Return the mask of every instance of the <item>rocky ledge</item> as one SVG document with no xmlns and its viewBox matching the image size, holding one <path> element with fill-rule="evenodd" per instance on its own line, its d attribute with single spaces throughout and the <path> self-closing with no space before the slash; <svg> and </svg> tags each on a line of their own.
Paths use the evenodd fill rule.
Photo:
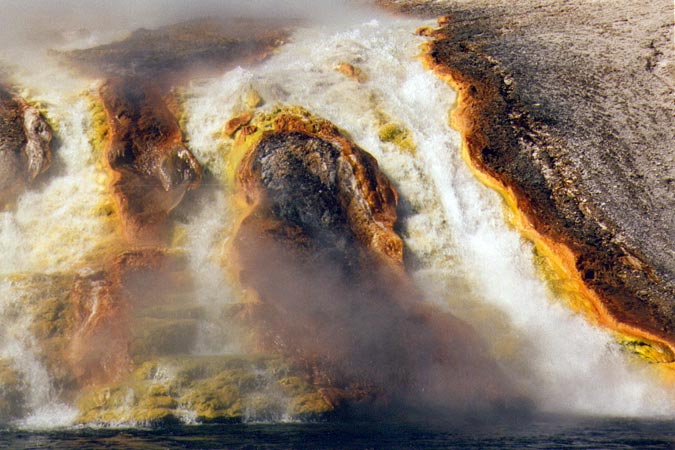
<svg viewBox="0 0 675 450">
<path fill-rule="evenodd" d="M 50 143 L 53 136 L 52 129 L 38 109 L 30 105 L 24 99 L 12 94 L 6 87 L 0 86 L 0 209 L 14 200 L 15 196 L 23 190 L 27 184 L 32 181 L 49 167 L 51 159 Z"/>
<path fill-rule="evenodd" d="M 171 85 L 208 73 L 218 73 L 237 64 L 251 64 L 264 59 L 272 50 L 285 42 L 291 28 L 296 22 L 280 19 L 211 18 L 191 20 L 154 29 L 139 29 L 120 41 L 92 48 L 71 51 L 60 54 L 61 58 L 70 65 L 95 78 L 126 77 L 135 77 L 152 80 L 156 83 Z"/>
<path fill-rule="evenodd" d="M 624 1 L 611 5 L 590 1 L 567 3 L 532 0 L 507 5 L 487 1 L 411 2 L 384 1 L 388 7 L 405 9 L 409 13 L 443 15 L 439 30 L 419 30 L 434 39 L 425 50 L 427 64 L 459 90 L 461 100 L 453 119 L 464 134 L 467 156 L 483 180 L 500 190 L 521 214 L 521 225 L 556 269 L 549 272 L 557 285 L 596 321 L 614 330 L 628 347 L 655 363 L 675 360 L 675 248 L 672 241 L 675 234 L 675 164 L 672 147 L 675 137 L 675 90 L 672 39 L 672 3 L 664 0 L 652 4 L 647 8 Z"/>
<path fill-rule="evenodd" d="M 19 294 L 3 318 L 15 322 L 30 316 L 29 330 L 35 341 L 36 356 L 47 370 L 58 398 L 79 407 L 78 423 L 111 425 L 120 423 L 154 425 L 179 421 L 216 422 L 235 422 L 246 420 L 318 419 L 333 412 L 330 394 L 308 383 L 305 369 L 278 356 L 257 353 L 212 355 L 192 355 L 201 329 L 228 327 L 223 336 L 237 327 L 243 306 L 235 303 L 224 310 L 222 316 L 212 316 L 198 300 L 185 256 L 182 252 L 143 248 L 122 251 L 114 257 L 97 256 L 77 273 L 17 274 L 11 276 L 11 282 Z M 0 413 L 3 420 L 18 419 L 28 412 L 31 387 L 24 367 L 9 359 L 0 359 Z"/>
<path fill-rule="evenodd" d="M 255 293 L 248 309 L 248 323 L 255 329 L 259 347 L 285 355 L 308 369 L 311 384 L 329 393 L 334 409 L 402 405 L 408 408 L 460 410 L 468 406 L 488 409 L 513 400 L 517 397 L 473 330 L 460 320 L 425 303 L 403 270 L 402 241 L 393 229 L 397 219 L 397 193 L 372 156 L 353 143 L 332 124 L 299 108 L 280 108 L 268 114 L 260 114 L 240 129 L 235 139 L 233 154 L 242 156 L 237 173 L 237 184 L 246 204 L 234 246 L 241 283 Z"/>
</svg>

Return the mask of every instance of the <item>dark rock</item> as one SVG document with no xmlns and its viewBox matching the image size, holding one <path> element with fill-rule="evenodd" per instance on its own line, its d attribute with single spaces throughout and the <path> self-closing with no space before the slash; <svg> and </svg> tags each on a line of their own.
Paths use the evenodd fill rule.
<svg viewBox="0 0 675 450">
<path fill-rule="evenodd" d="M 133 77 L 151 79 L 155 82 L 167 81 L 172 82 L 213 71 L 222 71 L 236 64 L 254 63 L 263 59 L 276 47 L 285 42 L 290 28 L 294 23 L 288 20 L 234 19 L 209 18 L 192 20 L 151 30 L 140 29 L 130 34 L 126 39 L 89 49 L 73 50 L 62 54 L 63 59 L 83 72 L 98 78 L 121 77 Z"/>
<path fill-rule="evenodd" d="M 53 135 L 51 127 L 39 111 L 24 100 L 12 94 L 0 85 L 0 208 L 13 199 L 29 183 L 49 167 L 51 159 L 51 152 L 50 145 Z"/>
</svg>

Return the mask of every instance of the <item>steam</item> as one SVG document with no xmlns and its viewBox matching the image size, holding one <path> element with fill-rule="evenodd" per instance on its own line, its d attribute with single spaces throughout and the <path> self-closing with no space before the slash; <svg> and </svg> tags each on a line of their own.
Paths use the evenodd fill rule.
<svg viewBox="0 0 675 450">
<path fill-rule="evenodd" d="M 182 0 L 153 0 L 140 2 L 132 0 L 123 0 L 112 2 L 101 0 L 65 0 L 57 2 L 46 0 L 4 1 L 0 23 L 0 48 L 10 48 L 19 45 L 59 46 L 75 40 L 78 47 L 99 45 L 113 38 L 119 38 L 128 32 L 140 28 L 153 28 L 197 18 L 214 17 L 249 17 L 254 18 L 309 19 L 316 22 L 337 24 L 355 23 L 367 16 L 382 15 L 373 9 L 355 8 L 349 0 L 332 1 L 328 0 L 307 1 L 299 0 L 238 0 L 225 2 L 218 0 L 202 0 L 198 2 L 186 2 Z"/>
<path fill-rule="evenodd" d="M 492 412 L 499 408 L 513 409 L 524 404 L 488 352 L 484 344 L 471 327 L 452 316 L 428 305 L 400 271 L 374 256 L 363 255 L 356 245 L 348 245 L 344 251 L 324 241 L 317 250 L 290 249 L 258 234 L 246 236 L 248 224 L 243 224 L 244 237 L 240 239 L 240 265 L 243 283 L 256 289 L 263 301 L 254 316 L 260 332 L 266 335 L 268 346 L 302 361 L 314 372 L 315 382 L 344 388 L 348 399 L 350 390 L 366 387 L 366 393 L 377 393 L 376 399 L 392 411 L 392 406 L 403 406 L 405 411 L 420 411 L 446 414 L 471 411 Z"/>
</svg>

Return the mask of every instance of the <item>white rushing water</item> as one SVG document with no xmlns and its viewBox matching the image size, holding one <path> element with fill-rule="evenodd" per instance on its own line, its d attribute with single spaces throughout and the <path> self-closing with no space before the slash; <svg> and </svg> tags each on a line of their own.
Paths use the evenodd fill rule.
<svg viewBox="0 0 675 450">
<path fill-rule="evenodd" d="M 225 121 L 242 110 L 247 91 L 256 90 L 264 100 L 263 109 L 279 105 L 300 105 L 342 128 L 357 144 L 375 156 L 400 193 L 403 237 L 414 260 L 414 278 L 429 300 L 472 324 L 482 334 L 504 369 L 541 408 L 548 411 L 621 415 L 661 415 L 675 412 L 672 396 L 659 386 L 649 368 L 626 356 L 608 333 L 593 326 L 561 305 L 536 272 L 531 245 L 507 225 L 499 195 L 478 183 L 459 155 L 460 136 L 448 126 L 448 115 L 456 94 L 422 66 L 417 57 L 423 39 L 414 34 L 421 21 L 382 18 L 358 23 L 302 28 L 273 57 L 253 68 L 236 68 L 212 79 L 193 81 L 185 90 L 186 131 L 192 151 L 208 171 L 202 193 L 194 196 L 193 214 L 180 224 L 187 238 L 181 245 L 187 253 L 194 278 L 197 300 L 216 318 L 241 296 L 222 269 L 233 223 L 228 202 L 230 193 L 223 188 L 226 154 L 231 143 L 219 134 Z M 112 231 L 99 206 L 104 202 L 105 184 L 87 137 L 90 120 L 87 100 L 81 95 L 92 83 L 58 71 L 53 64 L 42 74 L 19 68 L 18 78 L 32 98 L 43 102 L 51 120 L 58 124 L 53 167 L 43 181 L 20 197 L 15 208 L 0 213 L 0 330 L 0 359 L 10 360 L 29 388 L 32 414 L 25 422 L 29 426 L 73 420 L 73 409 L 59 402 L 46 372 L 39 362 L 26 318 L 20 320 L 22 294 L 12 279 L 12 274 L 71 272 Z M 239 351 L 236 336 L 213 321 L 204 321 L 194 353 L 209 354 Z M 408 129 L 416 151 L 405 150 L 379 139 L 377 132 L 386 121 Z M 362 84 L 335 70 L 340 63 L 349 63 L 361 69 L 367 78 Z"/>
<path fill-rule="evenodd" d="M 53 146 L 52 164 L 48 172 L 35 182 L 33 186 L 17 198 L 16 204 L 0 212 L 0 279 L 0 360 L 8 361 L 21 378 L 28 414 L 21 422 L 22 427 L 41 428 L 69 425 L 77 415 L 77 409 L 61 401 L 58 391 L 53 385 L 48 372 L 37 356 L 39 344 L 29 331 L 37 302 L 46 300 L 33 297 L 18 280 L 38 274 L 53 274 L 76 270 L 83 258 L 110 236 L 112 226 L 101 206 L 106 196 L 105 176 L 93 155 L 88 135 L 91 124 L 88 99 L 82 95 L 89 90 L 90 81 L 75 78 L 54 64 L 47 64 L 39 53 L 33 58 L 14 59 L 18 55 L 11 51 L 3 53 L 4 57 L 13 61 L 22 61 L 24 65 L 15 67 L 15 79 L 21 80 L 22 94 L 46 109 L 49 120 L 54 125 L 56 137 Z"/>
<path fill-rule="evenodd" d="M 417 57 L 422 39 L 413 35 L 420 22 L 380 19 L 344 29 L 326 27 L 299 30 L 277 55 L 254 69 L 237 68 L 217 79 L 196 84 L 190 90 L 188 130 L 192 147 L 201 160 L 220 161 L 218 144 L 213 142 L 225 119 L 239 113 L 244 93 L 252 87 L 261 94 L 268 108 L 276 104 L 300 105 L 340 126 L 362 147 L 374 155 L 403 197 L 405 243 L 420 262 L 414 275 L 430 300 L 475 325 L 490 343 L 497 358 L 543 409 L 558 412 L 628 415 L 656 415 L 674 412 L 673 400 L 655 382 L 653 374 L 624 354 L 608 333 L 593 326 L 561 305 L 536 273 L 531 246 L 507 225 L 499 195 L 477 182 L 459 155 L 460 136 L 448 126 L 448 115 L 456 93 L 423 67 Z M 410 130 L 417 150 L 415 155 L 377 138 L 382 114 Z M 367 81 L 362 85 L 335 70 L 344 61 L 364 71 Z M 218 164 L 214 171 L 223 172 Z"/>
</svg>

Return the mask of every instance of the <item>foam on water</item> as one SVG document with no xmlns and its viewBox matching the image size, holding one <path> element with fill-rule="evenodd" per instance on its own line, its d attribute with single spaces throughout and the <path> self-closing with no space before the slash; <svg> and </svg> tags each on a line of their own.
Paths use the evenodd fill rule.
<svg viewBox="0 0 675 450">
<path fill-rule="evenodd" d="M 203 187 L 185 199 L 193 203 L 181 206 L 177 226 L 186 238 L 178 244 L 186 251 L 200 304 L 210 312 L 201 327 L 195 353 L 218 354 L 241 351 L 234 332 L 222 319 L 228 306 L 241 300 L 241 293 L 223 269 L 235 220 L 226 183 L 226 159 L 232 143 L 219 133 L 225 121 L 243 110 L 245 93 L 252 89 L 260 93 L 267 109 L 277 104 L 297 104 L 334 122 L 362 147 L 375 156 L 401 194 L 401 231 L 413 262 L 414 278 L 431 301 L 469 322 L 482 334 L 506 371 L 544 410 L 624 415 L 674 414 L 673 398 L 658 384 L 650 369 L 626 356 L 608 333 L 593 326 L 561 305 L 536 273 L 531 246 L 506 224 L 500 196 L 477 182 L 459 155 L 460 136 L 448 126 L 448 114 L 455 97 L 454 91 L 423 68 L 416 56 L 423 39 L 413 34 L 422 23 L 412 20 L 379 19 L 357 25 L 302 28 L 270 60 L 250 69 L 237 68 L 215 78 L 193 82 L 184 92 L 187 135 L 191 149 L 206 169 Z M 33 100 L 43 101 L 52 120 L 58 125 L 53 167 L 43 181 L 20 196 L 14 209 L 0 213 L 0 322 L 0 358 L 10 359 L 29 385 L 31 414 L 22 424 L 27 427 L 70 423 L 77 413 L 59 402 L 45 369 L 38 361 L 27 318 L 21 316 L 21 293 L 10 281 L 10 274 L 72 271 L 112 230 L 100 207 L 106 198 L 104 174 L 97 166 L 87 136 L 91 123 L 87 100 L 79 94 L 90 88 L 89 83 L 48 66 L 42 74 L 23 69 L 19 78 Z M 408 129 L 416 148 L 413 152 L 379 140 L 378 131 L 386 121 Z M 361 84 L 336 71 L 338 64 L 347 62 L 362 69 L 368 79 Z"/>
</svg>

